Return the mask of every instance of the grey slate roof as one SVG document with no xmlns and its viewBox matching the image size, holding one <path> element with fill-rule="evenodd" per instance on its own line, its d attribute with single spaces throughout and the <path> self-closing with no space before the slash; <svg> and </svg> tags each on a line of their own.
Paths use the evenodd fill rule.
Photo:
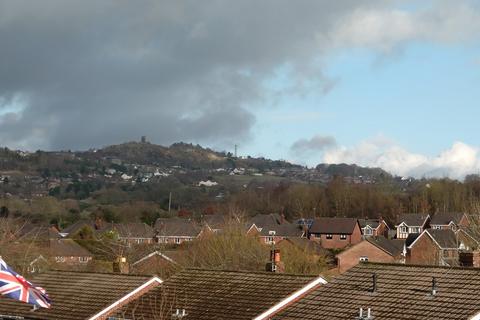
<svg viewBox="0 0 480 320">
<path fill-rule="evenodd" d="M 274 213 L 270 214 L 258 214 L 250 219 L 249 224 L 254 224 L 258 227 L 263 228 L 264 226 L 279 225 L 285 222 L 281 215 Z"/>
<path fill-rule="evenodd" d="M 358 220 L 354 218 L 329 218 L 323 217 L 325 218 L 321 218 L 315 219 L 309 231 L 310 233 L 323 234 L 352 234 L 354 230 L 356 225 L 358 224 Z"/>
<path fill-rule="evenodd" d="M 462 218 L 465 214 L 460 212 L 455 212 L 451 213 L 438 213 L 433 216 L 431 222 L 431 224 L 438 225 L 447 225 L 451 222 L 458 224 Z"/>
<path fill-rule="evenodd" d="M 284 222 L 283 224 L 276 224 L 264 225 L 260 233 L 263 236 L 269 236 L 269 232 L 271 231 L 275 231 L 276 232 L 275 236 L 288 237 L 301 237 L 304 233 L 303 229 L 299 226 L 288 222 Z"/>
<path fill-rule="evenodd" d="M 185 219 L 175 218 L 166 219 L 158 218 L 155 224 L 155 229 L 159 236 L 168 236 L 173 237 L 177 236 L 190 237 L 197 237 L 201 231 L 201 227 L 193 221 Z"/>
<path fill-rule="evenodd" d="M 316 320 L 334 320 L 357 319 L 360 308 L 366 309 L 371 308 L 373 319 L 378 320 L 410 320 L 414 319 L 431 320 L 449 320 L 468 319 L 480 311 L 480 297 L 479 293 L 480 281 L 480 269 L 398 265 L 390 264 L 362 263 L 324 285 L 316 289 L 273 318 L 277 320 L 291 320 L 295 319 Z M 431 296 L 432 277 L 436 278 L 438 291 L 435 296 Z M 374 272 L 377 276 L 377 291 L 371 292 Z"/>
<path fill-rule="evenodd" d="M 369 237 L 365 239 L 367 241 L 371 243 L 379 248 L 383 250 L 392 256 L 395 257 L 401 254 L 402 252 L 404 247 L 405 241 L 399 240 L 394 240 L 388 239 L 382 236 L 378 236 L 380 237 Z"/>
<path fill-rule="evenodd" d="M 19 316 L 29 319 L 56 320 L 82 320 L 87 319 L 99 312 L 149 280 L 151 276 L 81 272 L 59 271 L 51 271 L 39 274 L 30 280 L 35 284 L 44 288 L 47 292 L 52 300 L 52 307 L 49 309 L 42 309 L 32 312 L 32 306 L 21 302 L 0 296 L 0 310 L 1 314 Z"/>
<path fill-rule="evenodd" d="M 365 228 L 367 225 L 374 229 L 376 229 L 380 224 L 380 219 L 358 219 L 359 224 L 361 228 Z"/>
<path fill-rule="evenodd" d="M 169 319 L 176 309 L 185 309 L 188 316 L 184 319 L 195 320 L 228 319 L 230 320 L 252 319 L 268 309 L 286 297 L 316 278 L 316 276 L 292 275 L 276 273 L 190 269 L 186 269 L 176 274 L 167 280 L 159 287 L 152 290 L 124 307 L 122 312 L 118 312 L 115 316 L 130 319 Z"/>
<path fill-rule="evenodd" d="M 155 234 L 154 230 L 148 225 L 144 223 L 114 223 L 112 224 L 106 224 L 105 227 L 98 231 L 103 232 L 116 231 L 120 237 L 125 238 L 153 238 Z"/>
<path fill-rule="evenodd" d="M 425 221 L 428 216 L 428 214 L 402 214 L 404 215 L 400 215 L 397 221 L 396 225 L 400 225 L 403 221 L 406 225 L 411 226 L 423 226 Z"/>
<path fill-rule="evenodd" d="M 57 240 L 50 240 L 49 245 L 50 252 L 54 256 L 62 256 L 67 257 L 65 256 L 82 257 L 91 257 L 94 255 L 83 247 L 77 243 L 72 239 L 61 239 Z"/>
<path fill-rule="evenodd" d="M 441 230 L 431 229 L 429 229 L 424 232 L 428 232 L 432 237 L 440 246 L 442 248 L 458 248 L 457 238 L 456 237 L 455 232 L 449 229 Z"/>
</svg>

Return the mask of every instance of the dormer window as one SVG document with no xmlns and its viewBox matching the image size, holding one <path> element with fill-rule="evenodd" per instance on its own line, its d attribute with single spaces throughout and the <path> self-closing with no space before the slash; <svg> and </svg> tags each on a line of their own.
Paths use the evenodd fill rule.
<svg viewBox="0 0 480 320">
<path fill-rule="evenodd" d="M 364 234 L 368 236 L 373 235 L 373 231 L 370 227 L 366 227 L 364 230 Z"/>
</svg>

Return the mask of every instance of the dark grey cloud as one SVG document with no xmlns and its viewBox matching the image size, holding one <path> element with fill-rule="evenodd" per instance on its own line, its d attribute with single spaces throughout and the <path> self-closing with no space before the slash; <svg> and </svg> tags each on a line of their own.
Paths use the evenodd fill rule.
<svg viewBox="0 0 480 320">
<path fill-rule="evenodd" d="M 337 146 L 336 139 L 332 136 L 328 136 L 316 135 L 309 139 L 300 139 L 294 142 L 291 146 L 291 151 L 296 154 L 302 154 L 325 151 L 325 149 L 331 148 Z"/>
<path fill-rule="evenodd" d="M 318 60 L 330 43 L 329 34 L 335 23 L 359 7 L 368 8 L 370 1 L 378 6 L 378 1 L 345 0 L 341 1 L 298 0 L 190 1 L 130 1 L 0 0 L 0 144 L 16 147 L 56 149 L 60 148 L 79 149 L 120 142 L 146 135 L 154 142 L 169 143 L 180 140 L 213 143 L 221 143 L 248 138 L 255 121 L 254 111 L 250 106 L 268 99 L 263 83 L 282 65 L 289 64 L 293 67 L 292 78 L 318 80 L 321 87 L 325 77 L 318 68 Z"/>
</svg>

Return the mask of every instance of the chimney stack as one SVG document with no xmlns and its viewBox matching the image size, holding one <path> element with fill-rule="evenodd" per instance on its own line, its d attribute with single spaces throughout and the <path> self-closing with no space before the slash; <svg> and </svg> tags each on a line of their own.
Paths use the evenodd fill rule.
<svg viewBox="0 0 480 320">
<path fill-rule="evenodd" d="M 266 265 L 266 271 L 269 272 L 284 272 L 285 268 L 283 263 L 281 260 L 280 250 L 278 249 L 272 249 L 270 252 L 270 260 Z"/>
<path fill-rule="evenodd" d="M 129 272 L 129 265 L 128 265 L 126 257 L 120 256 L 113 262 L 113 272 L 116 273 L 128 274 Z"/>
</svg>

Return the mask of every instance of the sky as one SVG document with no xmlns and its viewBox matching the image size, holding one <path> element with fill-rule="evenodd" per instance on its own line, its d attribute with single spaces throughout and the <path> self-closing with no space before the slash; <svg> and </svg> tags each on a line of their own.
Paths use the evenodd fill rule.
<svg viewBox="0 0 480 320">
<path fill-rule="evenodd" d="M 239 155 L 263 156 L 313 166 L 319 163 L 354 163 L 364 166 L 379 167 L 400 176 L 462 178 L 469 173 L 480 173 L 480 132 L 477 125 L 480 113 L 480 1 L 418 0 L 406 1 L 382 0 L 288 0 L 128 1 L 0 0 L 0 146 L 25 150 L 81 150 L 136 140 L 145 134 L 152 143 L 167 145 L 180 141 L 196 143 L 220 150 L 232 151 L 237 143 Z"/>
</svg>

